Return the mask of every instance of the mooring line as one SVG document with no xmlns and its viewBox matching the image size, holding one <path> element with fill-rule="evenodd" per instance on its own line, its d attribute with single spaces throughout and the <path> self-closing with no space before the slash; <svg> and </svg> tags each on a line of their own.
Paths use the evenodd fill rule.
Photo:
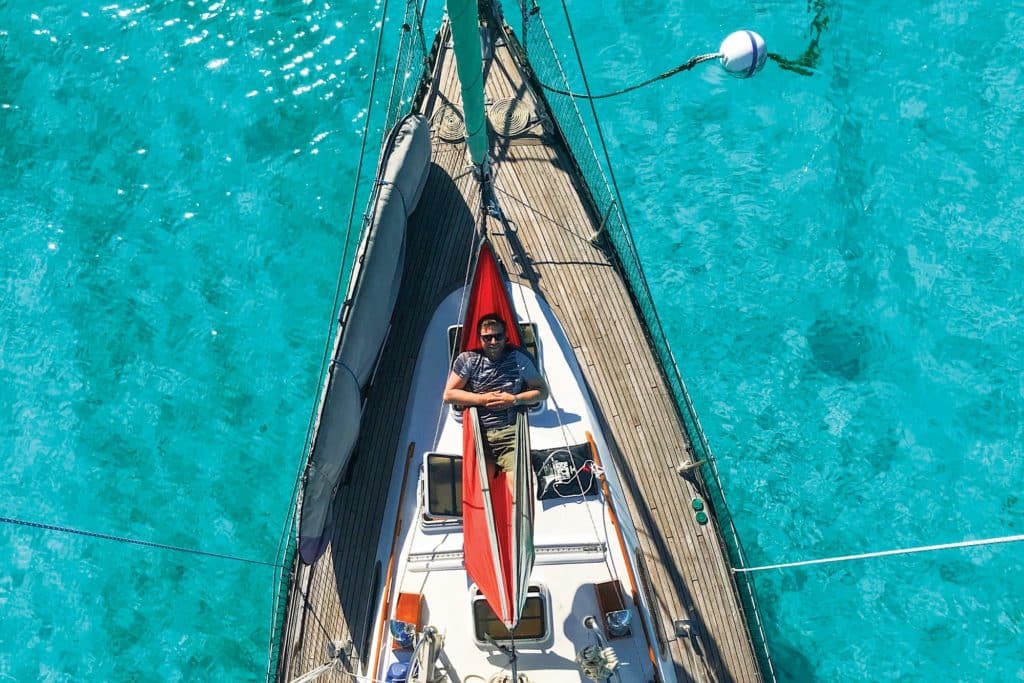
<svg viewBox="0 0 1024 683">
<path fill-rule="evenodd" d="M 0 516 L 0 522 L 13 525 L 28 527 L 71 534 L 129 544 L 209 557 L 265 566 L 281 568 L 281 565 L 264 561 L 204 551 L 185 547 L 140 540 L 78 529 Z"/>
<path fill-rule="evenodd" d="M 898 555 L 990 545 L 1018 542 L 1024 541 L 1024 534 L 973 540 L 969 540 L 942 544 L 881 551 L 785 563 L 732 569 L 732 573 L 749 573 L 777 569 L 784 569 L 789 568 L 867 559 L 879 557 Z"/>
</svg>

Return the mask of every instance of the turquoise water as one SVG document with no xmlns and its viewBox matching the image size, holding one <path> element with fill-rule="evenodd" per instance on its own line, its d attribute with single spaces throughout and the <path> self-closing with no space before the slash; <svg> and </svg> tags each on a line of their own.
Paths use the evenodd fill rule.
<svg viewBox="0 0 1024 683">
<path fill-rule="evenodd" d="M 814 75 L 806 78 L 771 64 L 752 82 L 736 82 L 709 68 L 629 96 L 630 112 L 617 105 L 600 105 L 655 299 L 711 443 L 749 561 L 757 565 L 1024 533 L 1022 436 L 1024 351 L 1022 258 L 1024 77 L 1015 45 L 1024 23 L 1024 9 L 1005 3 L 921 3 L 892 9 L 883 3 L 771 4 L 750 15 L 741 3 L 616 16 L 629 33 L 605 49 L 587 32 L 584 49 L 599 70 L 633 74 L 636 54 L 644 53 L 651 74 L 672 63 L 636 39 L 687 27 L 675 48 L 685 56 L 705 51 L 733 27 L 752 26 L 763 32 L 772 50 L 794 59 L 808 47 L 813 20 L 828 21 Z M 1024 680 L 1024 596 L 1016 579 L 1024 568 L 1024 544 L 768 572 L 755 579 L 773 655 L 782 680 Z"/>
<path fill-rule="evenodd" d="M 612 90 L 714 48 L 733 28 L 754 27 L 783 57 L 797 58 L 826 23 L 811 77 L 769 66 L 752 82 L 736 82 L 709 65 L 598 107 L 656 302 L 718 461 L 748 559 L 752 565 L 1022 533 L 1023 422 L 1022 259 L 1024 78 L 1017 51 L 1024 10 L 1009 3 L 761 3 L 576 2 L 568 4 L 594 91 Z M 2 515 L 273 563 L 317 387 L 363 132 L 380 6 L 297 1 L 155 5 L 0 4 L 0 431 Z M 2 524 L 0 531 L 0 680 L 255 680 L 263 677 L 274 574 L 267 566 Z M 1009 545 L 764 573 L 755 579 L 774 661 L 785 681 L 1024 680 L 1023 546 Z"/>
<path fill-rule="evenodd" d="M 0 212 L 4 223 L 0 252 L 0 417 L 3 515 L 273 563 L 314 399 L 342 247 L 361 127 L 366 60 L 349 59 L 373 32 L 374 13 L 328 11 L 300 4 L 176 4 L 163 6 L 0 4 L 0 151 Z M 0 558 L 0 680 L 252 680 L 262 677 L 269 633 L 273 571 L 269 567 L 3 525 Z M 335 42 L 336 23 L 352 27 Z"/>
</svg>

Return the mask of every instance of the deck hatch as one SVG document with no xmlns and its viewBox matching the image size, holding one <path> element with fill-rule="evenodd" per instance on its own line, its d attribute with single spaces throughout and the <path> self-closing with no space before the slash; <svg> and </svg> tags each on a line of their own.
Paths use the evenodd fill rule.
<svg viewBox="0 0 1024 683">
<path fill-rule="evenodd" d="M 516 641 L 541 641 L 547 638 L 548 632 L 547 606 L 542 590 L 536 586 L 529 586 L 525 604 L 515 634 Z M 511 640 L 509 631 L 489 606 L 483 595 L 475 590 L 473 601 L 474 637 L 479 644 L 486 644 L 489 638 L 499 642 Z"/>
<path fill-rule="evenodd" d="M 428 453 L 426 457 L 426 494 L 427 504 L 426 515 L 428 519 L 462 518 L 462 457 L 448 454 Z"/>
</svg>

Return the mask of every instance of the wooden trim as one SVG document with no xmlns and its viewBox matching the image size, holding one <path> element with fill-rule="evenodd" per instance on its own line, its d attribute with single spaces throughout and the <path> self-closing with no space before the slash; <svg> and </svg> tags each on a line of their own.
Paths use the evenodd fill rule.
<svg viewBox="0 0 1024 683">
<path fill-rule="evenodd" d="M 642 604 L 638 593 L 636 579 L 632 565 L 632 555 L 626 545 L 616 513 L 606 478 L 602 476 L 600 479 L 602 483 L 602 488 L 607 504 L 608 513 L 624 556 L 634 604 L 638 606 Z M 648 652 L 652 665 L 656 683 L 661 682 L 660 668 L 650 636 L 646 621 L 641 613 L 640 620 L 645 639 L 648 645 Z M 600 458 L 593 435 L 587 430 L 586 435 L 596 466 L 602 467 Z"/>
<path fill-rule="evenodd" d="M 402 509 L 406 488 L 409 466 L 412 460 L 415 448 L 415 442 L 409 442 L 396 515 L 396 519 L 387 571 L 385 578 L 384 588 L 377 627 L 380 633 L 374 654 L 373 665 L 370 675 L 372 679 L 376 677 L 380 656 L 384 641 L 383 626 L 388 612 L 387 607 L 389 603 L 398 537 L 403 521 Z"/>
<path fill-rule="evenodd" d="M 628 637 L 629 631 L 622 635 L 615 636 L 611 634 L 608 622 L 607 615 L 612 612 L 624 610 L 625 606 L 623 598 L 621 583 L 617 578 L 609 581 L 593 584 L 594 590 L 608 638 L 610 639 Z"/>
</svg>

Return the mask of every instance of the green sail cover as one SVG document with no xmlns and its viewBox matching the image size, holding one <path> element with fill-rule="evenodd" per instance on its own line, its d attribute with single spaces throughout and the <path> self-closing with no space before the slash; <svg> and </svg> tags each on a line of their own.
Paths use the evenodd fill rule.
<svg viewBox="0 0 1024 683">
<path fill-rule="evenodd" d="M 477 5 L 477 0 L 447 0 L 447 9 L 452 32 L 457 70 L 460 82 L 463 102 L 463 114 L 467 132 L 467 143 L 473 163 L 481 167 L 486 167 L 488 148 L 484 99 L 482 58 Z"/>
</svg>

